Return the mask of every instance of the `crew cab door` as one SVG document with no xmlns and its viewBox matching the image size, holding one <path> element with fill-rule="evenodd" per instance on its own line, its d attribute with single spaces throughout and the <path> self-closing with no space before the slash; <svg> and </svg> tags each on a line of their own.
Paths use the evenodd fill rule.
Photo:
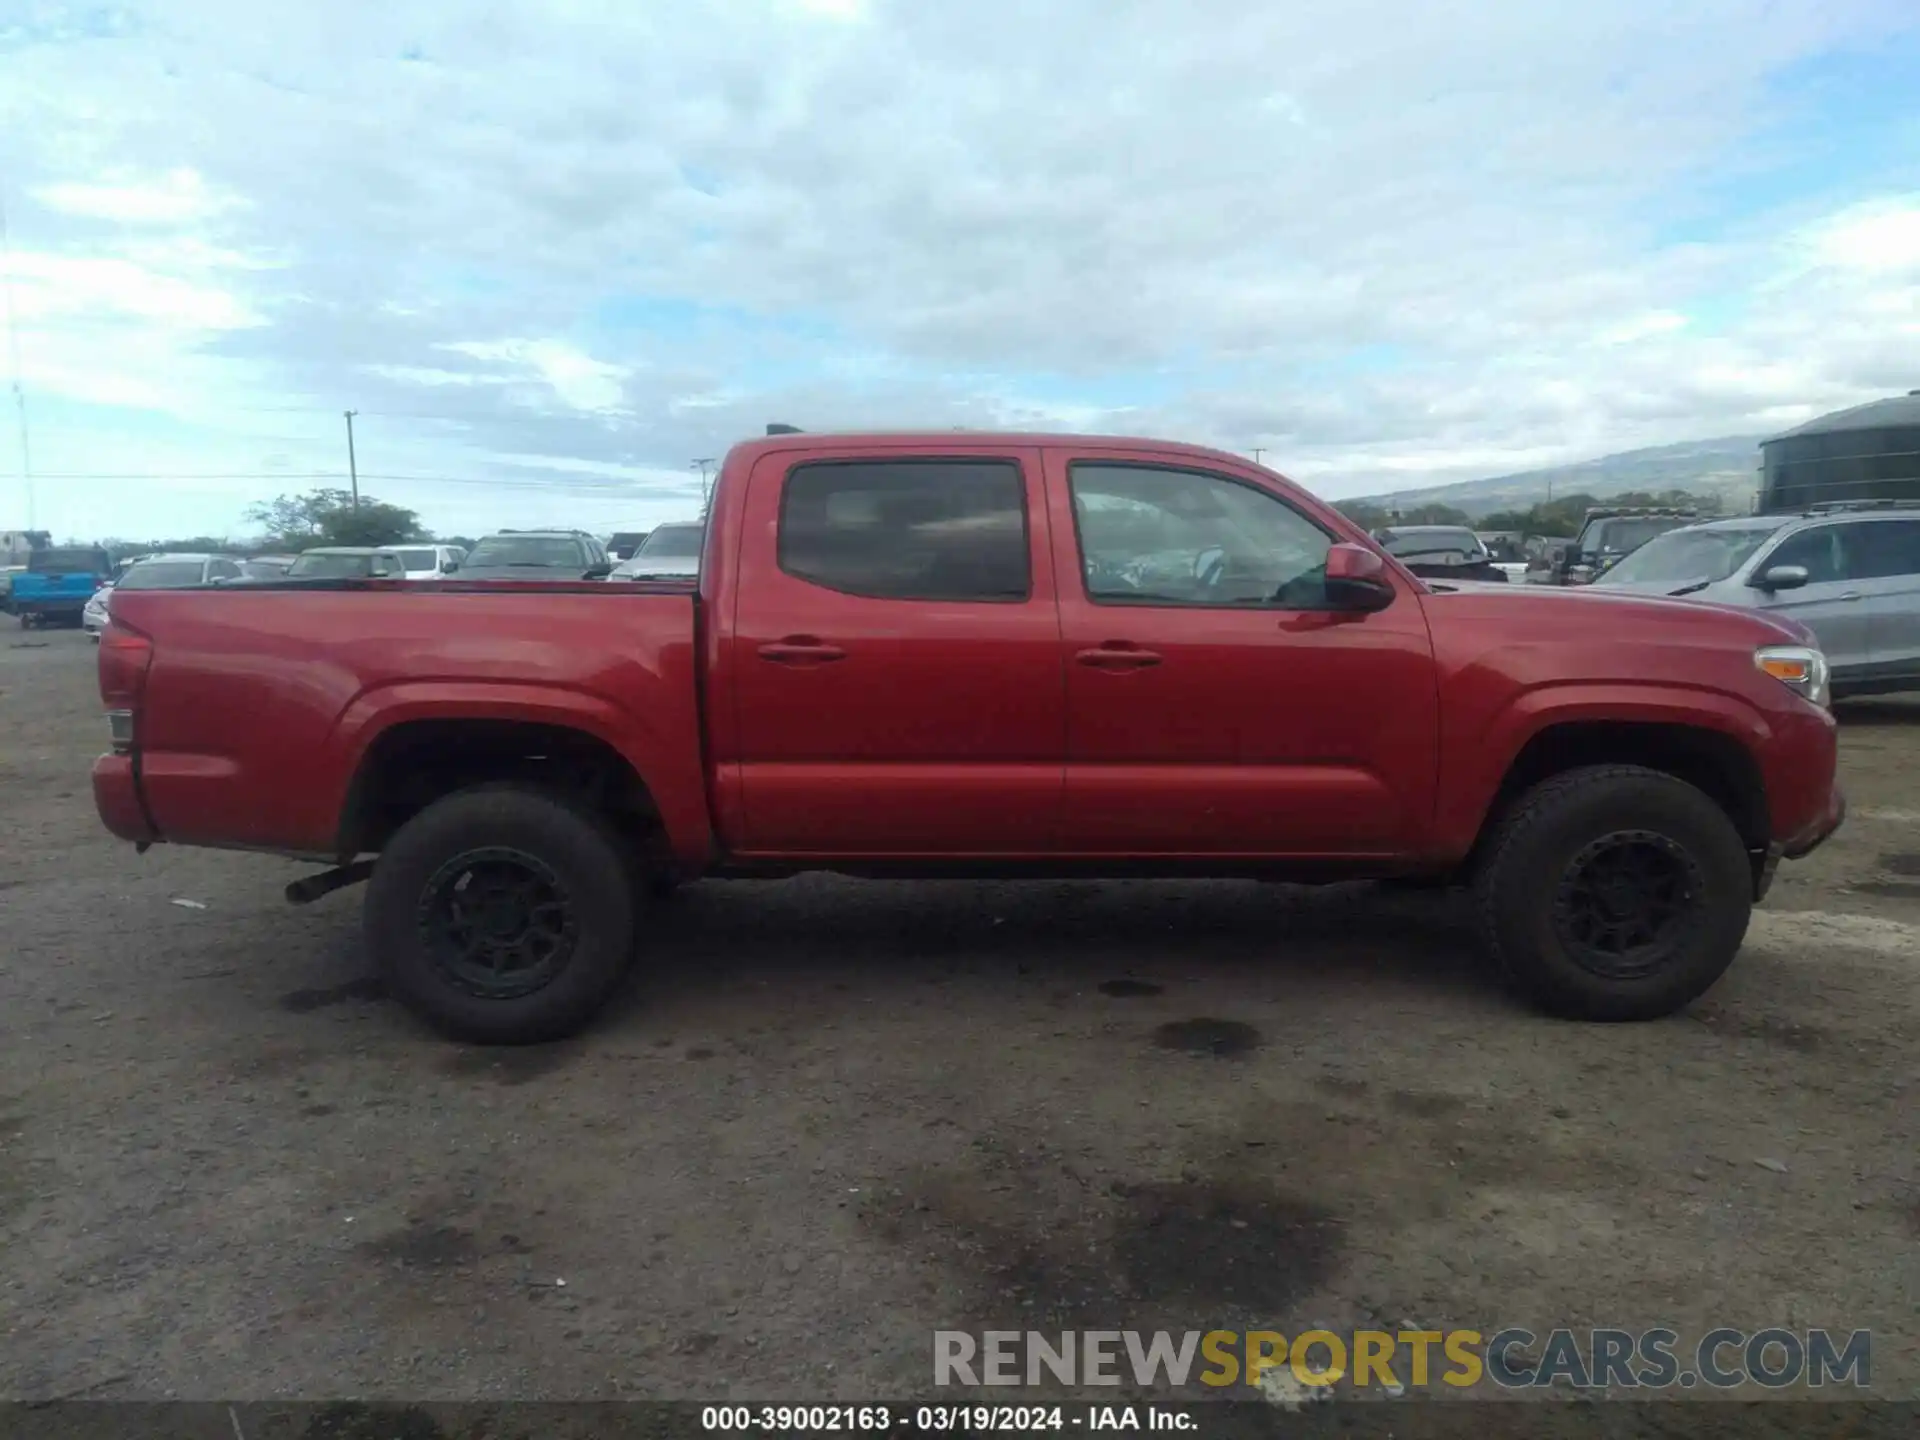
<svg viewBox="0 0 1920 1440">
<path fill-rule="evenodd" d="M 1888 683 L 1920 675 L 1920 519 L 1876 518 L 1856 522 L 1860 542 L 1855 547 L 1863 605 L 1868 613 L 1868 680 Z"/>
<path fill-rule="evenodd" d="M 1435 673 L 1426 620 L 1416 591 L 1395 573 L 1396 602 L 1373 614 L 1328 609 L 1323 582 L 1325 554 L 1336 534 L 1251 469 L 1174 467 L 1123 449 L 1048 450 L 1047 469 L 1067 679 L 1068 758 L 1063 850 L 1088 855 L 1302 857 L 1396 853 L 1419 843 L 1429 824 L 1435 791 L 1438 727 Z"/>
<path fill-rule="evenodd" d="M 739 852 L 756 855 L 884 858 L 1047 855 L 1057 844 L 1063 785 L 1065 704 L 1052 564 L 1038 450 L 957 446 L 947 455 L 869 444 L 836 455 L 809 449 L 760 455 L 750 475 L 740 535 L 732 630 L 723 664 L 732 681 L 731 752 L 718 754 L 723 814 L 730 783 L 738 787 Z"/>
</svg>

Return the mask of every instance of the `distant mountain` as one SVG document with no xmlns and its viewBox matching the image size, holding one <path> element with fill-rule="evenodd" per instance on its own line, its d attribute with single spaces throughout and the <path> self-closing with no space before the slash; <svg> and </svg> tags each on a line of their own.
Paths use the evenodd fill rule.
<svg viewBox="0 0 1920 1440">
<path fill-rule="evenodd" d="M 1522 509 L 1550 499 L 1583 492 L 1602 499 L 1630 491 L 1660 492 L 1677 488 L 1698 496 L 1719 495 L 1726 513 L 1745 513 L 1758 491 L 1761 436 L 1734 436 L 1628 451 L 1570 465 L 1384 495 L 1358 497 L 1360 502 L 1403 509 L 1432 502 L 1452 506 L 1475 518 L 1500 510 Z"/>
</svg>

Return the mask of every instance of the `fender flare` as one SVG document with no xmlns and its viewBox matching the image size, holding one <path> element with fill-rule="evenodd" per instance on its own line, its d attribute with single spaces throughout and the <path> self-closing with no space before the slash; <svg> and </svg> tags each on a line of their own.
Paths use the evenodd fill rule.
<svg viewBox="0 0 1920 1440">
<path fill-rule="evenodd" d="M 630 766 L 653 800 L 675 853 L 707 853 L 712 839 L 701 786 L 694 785 L 690 803 L 684 786 L 671 783 L 675 770 L 700 761 L 677 752 L 668 738 L 650 725 L 647 718 L 588 691 L 533 682 L 404 680 L 362 691 L 341 711 L 331 728 L 325 768 L 330 783 L 317 789 L 314 833 L 339 833 L 367 759 L 382 737 L 402 725 L 422 721 L 441 722 L 496 721 L 543 725 L 578 731 L 602 742 Z"/>
<path fill-rule="evenodd" d="M 1443 767 L 1436 817 L 1443 849 L 1464 856 L 1476 841 L 1509 774 L 1529 744 L 1553 727 L 1583 723 L 1662 726 L 1709 733 L 1737 743 L 1761 771 L 1758 758 L 1775 734 L 1762 711 L 1738 694 L 1703 686 L 1638 682 L 1568 680 L 1551 682 L 1520 692 L 1476 730 L 1479 738 L 1469 746 L 1454 738 L 1471 760 L 1448 773 Z"/>
</svg>

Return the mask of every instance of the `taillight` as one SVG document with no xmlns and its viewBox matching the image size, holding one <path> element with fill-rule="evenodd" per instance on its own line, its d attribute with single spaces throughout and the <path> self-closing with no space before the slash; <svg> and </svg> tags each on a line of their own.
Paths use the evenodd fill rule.
<svg viewBox="0 0 1920 1440">
<path fill-rule="evenodd" d="M 101 697 L 108 716 L 112 748 L 117 753 L 129 753 L 135 745 L 137 716 L 153 651 L 152 642 L 145 636 L 122 625 L 110 622 L 100 638 L 98 678 Z"/>
</svg>

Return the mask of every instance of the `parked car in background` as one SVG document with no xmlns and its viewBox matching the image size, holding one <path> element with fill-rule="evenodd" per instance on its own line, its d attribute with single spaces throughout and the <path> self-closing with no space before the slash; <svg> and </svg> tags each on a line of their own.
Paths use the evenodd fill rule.
<svg viewBox="0 0 1920 1440">
<path fill-rule="evenodd" d="M 1651 540 L 1667 532 L 1698 522 L 1698 511 L 1679 509 L 1635 507 L 1631 508 L 1589 508 L 1580 535 L 1564 549 L 1547 583 L 1570 585 L 1587 584 Z"/>
<path fill-rule="evenodd" d="M 630 559 L 650 535 L 650 531 L 642 531 L 616 532 L 608 537 L 605 543 L 610 557 L 617 562 Z"/>
<path fill-rule="evenodd" d="M 1525 580 L 1529 583 L 1559 583 L 1557 578 L 1564 567 L 1565 554 L 1575 544 L 1573 537 L 1533 536 L 1525 541 L 1526 565 Z"/>
<path fill-rule="evenodd" d="M 1509 578 L 1474 531 L 1464 526 L 1432 525 L 1389 526 L 1372 532 L 1374 540 L 1414 573 L 1423 578 L 1456 581 L 1506 582 Z"/>
<path fill-rule="evenodd" d="M 46 547 L 31 552 L 25 570 L 14 575 L 6 597 L 7 610 L 18 617 L 23 628 L 82 624 L 85 607 L 97 589 L 110 582 L 114 567 L 107 551 L 98 547 Z"/>
<path fill-rule="evenodd" d="M 461 547 L 440 544 L 398 546 L 396 550 L 405 568 L 405 578 L 412 580 L 438 579 L 458 568 L 466 553 Z"/>
<path fill-rule="evenodd" d="M 1526 537 L 1519 532 L 1506 531 L 1502 532 L 1475 532 L 1486 548 L 1492 563 L 1505 574 L 1509 581 L 1522 580 L 1528 568 L 1529 558 L 1526 547 Z"/>
<path fill-rule="evenodd" d="M 606 577 L 614 566 L 600 540 L 585 531 L 503 531 L 477 540 L 473 549 L 449 571 L 463 580 L 507 579 L 532 580 L 564 578 L 577 579 L 598 579 Z"/>
<path fill-rule="evenodd" d="M 1315 881 L 1399 877 L 1470 884 L 1489 955 L 1515 989 L 1554 1014 L 1615 1022 L 1671 1014 L 1708 989 L 1732 961 L 1780 862 L 1813 851 L 1843 820 L 1824 658 L 1792 617 L 1617 592 L 1422 583 L 1331 507 L 1241 456 L 1144 439 L 951 432 L 778 436 L 736 446 L 721 465 L 698 585 L 643 588 L 574 583 L 283 588 L 269 607 L 220 589 L 122 595 L 101 646 L 98 682 L 112 747 L 92 771 L 97 812 L 123 841 L 251 848 L 332 866 L 289 887 L 296 902 L 366 879 L 365 936 L 394 995 L 452 1035 L 491 1043 L 549 1040 L 583 1026 L 656 936 L 644 909 L 662 881 L 836 871 L 878 876 L 1208 875 Z"/>
<path fill-rule="evenodd" d="M 657 527 L 631 557 L 614 568 L 609 578 L 615 580 L 691 577 L 698 573 L 706 526 L 699 522 L 665 524 Z"/>
<path fill-rule="evenodd" d="M 109 621 L 112 596 L 121 591 L 152 589 L 173 589 L 233 583 L 243 578 L 242 564 L 236 557 L 204 553 L 162 553 L 143 556 L 112 581 L 98 589 L 89 600 L 83 612 L 82 625 L 96 642 Z"/>
<path fill-rule="evenodd" d="M 405 568 L 396 550 L 386 547 L 318 547 L 303 552 L 297 557 L 282 578 L 289 580 L 339 580 L 374 578 L 405 579 Z"/>
<path fill-rule="evenodd" d="M 1667 531 L 1617 563 L 1594 583 L 1597 588 L 1698 599 L 1783 615 L 1813 630 L 1830 664 L 1833 694 L 1844 696 L 1920 689 L 1920 505 L 1910 501 L 1823 505 L 1798 515 L 1744 516 Z"/>
</svg>

